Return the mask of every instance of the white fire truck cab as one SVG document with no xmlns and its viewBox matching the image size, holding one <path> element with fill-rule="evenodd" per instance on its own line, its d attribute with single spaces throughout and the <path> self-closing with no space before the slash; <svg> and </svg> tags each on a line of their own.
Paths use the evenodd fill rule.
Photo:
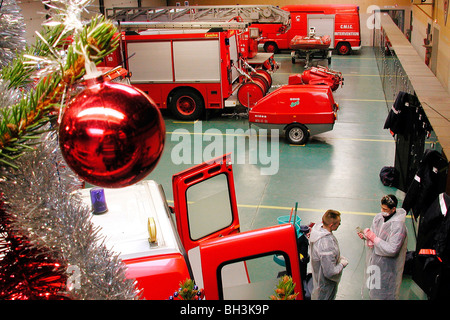
<svg viewBox="0 0 450 320">
<path fill-rule="evenodd" d="M 104 189 L 108 212 L 101 214 L 93 214 L 92 223 L 101 228 L 99 232 L 106 247 L 118 254 L 127 267 L 127 278 L 136 279 L 138 288 L 142 290 L 142 299 L 168 299 L 179 287 L 179 283 L 189 278 L 194 279 L 197 285 L 204 290 L 205 298 L 210 300 L 225 299 L 267 299 L 272 295 L 281 275 L 286 274 L 291 276 L 296 286 L 297 299 L 303 299 L 296 231 L 293 225 L 289 223 L 244 232 L 240 232 L 240 226 L 234 187 L 233 172 L 230 153 L 172 176 L 173 188 L 175 220 L 162 188 L 156 181 L 146 180 L 131 186 L 119 189 Z M 91 205 L 90 189 L 82 189 L 82 199 L 87 205 Z"/>
</svg>

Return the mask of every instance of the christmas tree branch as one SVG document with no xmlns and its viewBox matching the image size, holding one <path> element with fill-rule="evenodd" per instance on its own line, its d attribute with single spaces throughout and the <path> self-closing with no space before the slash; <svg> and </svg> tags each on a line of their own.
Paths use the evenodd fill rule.
<svg viewBox="0 0 450 320">
<path fill-rule="evenodd" d="M 5 38 L 10 39 L 10 22 L 18 19 L 13 16 L 4 20 L 3 9 L 0 18 L 0 27 L 7 25 L 5 31 L 0 30 L 0 65 L 5 67 L 0 67 L 0 178 L 0 299 L 139 299 L 140 293 L 133 279 L 127 279 L 126 267 L 117 254 L 107 248 L 99 229 L 91 220 L 91 208 L 85 205 L 76 191 L 81 187 L 79 179 L 66 164 L 58 147 L 58 138 L 53 125 L 61 108 L 75 90 L 71 90 L 72 85 L 95 74 L 95 63 L 117 47 L 116 31 L 110 23 L 101 18 L 95 18 L 88 24 L 81 23 L 80 14 L 91 0 L 45 0 L 45 4 L 58 11 L 47 20 L 34 46 L 29 48 L 18 58 L 9 59 L 12 53 L 23 52 L 23 48 L 11 51 L 9 45 L 6 56 L 1 50 Z M 70 36 L 69 44 L 65 40 Z M 31 148 L 34 152 L 25 152 Z"/>
<path fill-rule="evenodd" d="M 90 24 L 78 33 L 73 35 L 73 41 L 69 46 L 64 60 L 55 57 L 56 50 L 62 50 L 66 36 L 61 36 L 64 30 L 63 26 L 55 28 L 44 28 L 44 34 L 39 37 L 35 46 L 29 49 L 11 64 L 1 70 L 0 77 L 10 82 L 9 88 L 16 88 L 21 86 L 34 76 L 34 68 L 30 68 L 30 65 L 35 65 L 39 62 L 50 63 L 60 67 L 55 71 L 46 75 L 15 105 L 1 110 L 0 119 L 0 164 L 16 168 L 15 160 L 32 147 L 33 143 L 42 133 L 41 127 L 57 118 L 62 98 L 68 88 L 85 74 L 85 58 L 97 62 L 116 49 L 119 40 L 116 28 L 101 16 L 97 16 L 91 20 Z M 29 51 L 34 51 L 32 57 Z"/>
</svg>

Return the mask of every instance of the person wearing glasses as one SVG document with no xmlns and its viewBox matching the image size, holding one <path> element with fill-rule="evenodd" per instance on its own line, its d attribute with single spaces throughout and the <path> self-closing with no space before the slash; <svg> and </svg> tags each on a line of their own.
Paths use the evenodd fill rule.
<svg viewBox="0 0 450 320">
<path fill-rule="evenodd" d="M 400 289 L 407 248 L 407 229 L 405 224 L 406 212 L 403 208 L 397 208 L 398 200 L 393 194 L 384 196 L 381 200 L 381 212 L 374 217 L 371 227 L 363 230 L 357 234 L 362 238 L 366 240 L 366 244 L 368 248 L 366 267 L 366 276 L 367 274 L 366 284 L 369 290 L 369 298 L 376 300 L 397 300 L 399 296 L 399 289 Z"/>
</svg>

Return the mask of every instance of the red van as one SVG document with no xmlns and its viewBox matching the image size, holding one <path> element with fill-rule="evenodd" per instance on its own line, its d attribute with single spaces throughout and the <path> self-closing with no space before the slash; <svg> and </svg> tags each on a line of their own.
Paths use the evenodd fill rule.
<svg viewBox="0 0 450 320">
<path fill-rule="evenodd" d="M 339 55 L 350 54 L 352 50 L 359 50 L 361 46 L 359 6 L 353 5 L 311 4 L 309 5 L 290 5 L 280 8 L 291 13 L 291 27 L 286 31 L 286 27 L 280 23 L 270 23 L 252 24 L 252 27 L 257 27 L 260 31 L 261 39 L 259 43 L 264 45 L 265 52 L 276 52 L 279 50 L 289 49 L 289 44 L 292 38 L 297 35 L 306 37 L 311 26 L 315 28 L 316 36 L 329 35 L 332 39 L 330 49 L 336 49 Z"/>
</svg>

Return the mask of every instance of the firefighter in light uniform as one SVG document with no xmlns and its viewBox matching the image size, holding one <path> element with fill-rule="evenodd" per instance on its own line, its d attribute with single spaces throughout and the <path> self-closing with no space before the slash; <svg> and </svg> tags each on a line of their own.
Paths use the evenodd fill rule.
<svg viewBox="0 0 450 320">
<path fill-rule="evenodd" d="M 343 269 L 347 266 L 348 262 L 346 258 L 340 256 L 340 252 L 338 242 L 332 232 L 338 229 L 341 221 L 340 212 L 333 210 L 327 210 L 322 218 L 322 224 L 315 224 L 312 229 L 309 239 L 311 252 L 311 261 L 313 281 L 313 289 L 311 295 L 311 300 L 331 300 L 335 299 Z"/>
<path fill-rule="evenodd" d="M 405 223 L 406 211 L 401 208 L 396 208 L 398 201 L 394 195 L 386 195 L 381 200 L 381 212 L 374 217 L 371 227 L 364 230 L 363 234 L 359 233 L 359 237 L 365 237 L 368 248 L 366 264 L 366 276 L 371 277 L 366 280 L 366 284 L 369 290 L 369 295 L 371 299 L 380 300 L 396 300 L 399 296 L 399 290 L 401 285 L 407 247 L 407 231 Z"/>
</svg>

